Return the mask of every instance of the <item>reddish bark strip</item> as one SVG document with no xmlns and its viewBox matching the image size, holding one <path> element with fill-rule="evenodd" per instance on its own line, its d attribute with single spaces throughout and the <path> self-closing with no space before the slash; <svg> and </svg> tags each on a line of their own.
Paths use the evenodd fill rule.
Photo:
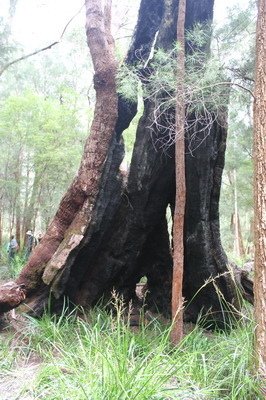
<svg viewBox="0 0 266 400">
<path fill-rule="evenodd" d="M 173 270 L 172 293 L 172 312 L 173 326 L 171 334 L 171 340 L 175 345 L 182 339 L 183 333 L 183 307 L 182 286 L 183 278 L 184 256 L 184 221 L 186 196 L 185 175 L 185 145 L 184 141 L 185 127 L 185 111 L 184 90 L 185 68 L 185 40 L 184 36 L 185 26 L 185 22 L 186 0 L 180 0 L 179 5 L 177 25 L 177 40 L 179 45 L 178 58 L 178 79 L 176 97 L 176 132 L 175 155 L 176 177 L 176 193 L 174 219 L 173 235 L 174 243 Z"/>
<path fill-rule="evenodd" d="M 254 232 L 255 242 L 255 263 L 254 286 L 254 300 L 256 327 L 256 353 L 258 360 L 258 370 L 262 378 L 266 380 L 266 0 L 259 0 L 258 5 L 257 35 L 256 38 L 256 67 L 255 90 L 254 115 L 254 164 L 255 168 L 254 175 L 254 193 L 255 215 Z"/>
<path fill-rule="evenodd" d="M 114 53 L 114 41 L 110 32 L 110 16 L 111 0 L 106 0 L 104 7 L 102 0 L 86 0 L 86 33 L 95 72 L 94 79 L 94 85 L 96 92 L 96 102 L 93 120 L 89 136 L 86 142 L 83 155 L 78 173 L 61 202 L 57 212 L 44 237 L 33 253 L 17 280 L 17 284 L 23 284 L 28 295 L 33 290 L 37 291 L 42 282 L 42 276 L 46 284 L 50 284 L 58 272 L 62 269 L 69 254 L 80 242 L 91 219 L 92 212 L 99 190 L 101 176 L 106 159 L 111 138 L 114 131 L 117 118 L 117 111 L 116 76 L 117 64 Z M 0 313 L 3 312 L 0 301 Z M 11 309 L 14 303 L 10 302 Z M 5 303 L 5 311 L 7 306 Z"/>
</svg>

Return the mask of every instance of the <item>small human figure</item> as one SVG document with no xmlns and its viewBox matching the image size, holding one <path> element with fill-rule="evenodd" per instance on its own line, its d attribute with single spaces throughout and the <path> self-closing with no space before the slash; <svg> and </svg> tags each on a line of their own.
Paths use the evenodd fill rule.
<svg viewBox="0 0 266 400">
<path fill-rule="evenodd" d="M 10 237 L 10 241 L 8 245 L 8 258 L 10 264 L 14 259 L 19 247 L 16 239 L 14 235 L 11 235 Z"/>
<path fill-rule="evenodd" d="M 28 230 L 26 233 L 26 249 L 25 256 L 27 260 L 29 256 L 35 246 L 36 246 L 37 242 L 36 238 L 35 238 L 33 233 L 32 230 Z"/>
</svg>

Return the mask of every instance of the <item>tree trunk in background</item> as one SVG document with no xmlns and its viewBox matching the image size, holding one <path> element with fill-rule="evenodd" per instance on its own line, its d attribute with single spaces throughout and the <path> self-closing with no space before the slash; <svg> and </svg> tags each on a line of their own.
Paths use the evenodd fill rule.
<svg viewBox="0 0 266 400">
<path fill-rule="evenodd" d="M 21 238 L 24 244 L 24 242 L 27 230 L 27 216 L 29 200 L 29 196 L 30 190 L 29 186 L 30 176 L 30 168 L 28 160 L 27 159 L 26 170 L 26 174 L 25 191 L 23 209 L 23 213 L 22 211 L 23 216 L 22 223 Z"/>
<path fill-rule="evenodd" d="M 20 204 L 20 200 L 18 197 L 17 201 L 16 210 L 16 232 L 15 234 L 17 241 L 20 247 L 21 239 L 21 213 Z"/>
<path fill-rule="evenodd" d="M 243 238 L 242 231 L 242 227 L 240 217 L 238 213 L 238 233 L 239 243 L 240 255 L 241 259 L 245 259 L 244 258 L 246 255 L 244 243 Z"/>
<path fill-rule="evenodd" d="M 0 249 L 2 246 L 2 240 L 3 234 L 2 221 L 2 217 L 3 219 L 2 215 L 3 211 L 2 208 L 1 197 L 0 199 Z"/>
<path fill-rule="evenodd" d="M 185 70 L 185 22 L 186 0 L 179 0 L 179 4 L 177 24 L 177 40 L 179 45 L 177 63 L 178 63 L 177 74 L 176 106 L 175 119 L 176 123 L 175 142 L 175 161 L 176 191 L 173 230 L 173 247 L 174 251 L 173 258 L 172 297 L 172 315 L 173 325 L 171 335 L 171 339 L 174 344 L 178 344 L 181 340 L 183 335 L 183 300 L 182 291 L 184 263 L 184 222 L 186 195 L 185 180 L 185 96 L 184 92 Z"/>
<path fill-rule="evenodd" d="M 239 215 L 238 210 L 238 201 L 237 180 L 237 176 L 235 168 L 233 172 L 234 180 L 234 211 L 232 223 L 233 223 L 234 243 L 234 251 L 235 255 L 239 258 L 243 258 L 245 254 L 245 252 L 243 242 L 242 234 Z"/>
<path fill-rule="evenodd" d="M 16 210 L 15 203 L 15 199 L 13 204 L 12 202 L 12 204 L 8 209 L 9 213 L 10 211 L 9 220 L 9 235 L 10 237 L 12 233 L 13 235 L 15 223 L 15 214 Z"/>
<path fill-rule="evenodd" d="M 117 117 L 117 99 L 115 91 L 115 76 L 116 64 L 113 57 L 113 46 L 110 34 L 106 33 L 107 19 L 104 27 L 99 1 L 86 1 L 87 10 L 88 36 L 96 42 L 89 42 L 95 66 L 95 85 L 97 101 L 91 133 L 86 145 L 79 173 L 61 202 L 58 210 L 41 243 L 36 249 L 17 280 L 18 288 L 27 297 L 25 303 L 35 314 L 40 315 L 47 304 L 51 292 L 51 304 L 54 309 L 61 309 L 66 295 L 72 302 L 86 307 L 93 306 L 103 297 L 108 299 L 113 288 L 127 300 L 137 301 L 135 292 L 136 286 L 142 276 L 147 276 L 147 294 L 145 301 L 150 308 L 171 315 L 172 258 L 166 221 L 166 210 L 169 205 L 174 209 L 175 201 L 175 181 L 174 144 L 166 148 L 161 146 L 161 142 L 169 139 L 169 130 L 166 125 L 169 118 L 174 122 L 175 110 L 171 108 L 154 123 L 154 116 L 158 98 L 145 98 L 143 115 L 139 121 L 131 164 L 127 182 L 122 177 L 118 170 L 123 158 L 123 141 L 121 136 L 136 114 L 137 104 L 118 97 L 118 119 Z M 227 301 L 226 310 L 230 309 L 229 304 L 237 298 L 236 289 L 227 268 L 227 259 L 220 244 L 219 219 L 219 198 L 226 140 L 226 120 L 219 124 L 216 120 L 211 128 L 201 129 L 205 139 L 202 144 L 186 154 L 186 172 L 187 200 L 185 218 L 185 266 L 183 294 L 186 300 L 186 318 L 195 322 L 200 313 L 211 309 L 210 320 L 225 324 L 229 313 L 224 313 L 222 303 Z M 156 37 L 155 49 L 171 50 L 176 37 L 178 2 L 174 0 L 142 0 L 135 34 L 125 62 L 130 65 L 136 65 L 142 59 L 144 70 Z M 187 0 L 185 28 L 190 29 L 197 23 L 212 22 L 213 0 Z M 189 131 L 186 140 L 186 148 L 190 150 L 195 132 Z M 219 274 L 224 274 L 216 279 L 216 287 L 211 283 L 202 287 L 210 275 L 214 278 Z M 96 8 L 100 32 L 94 37 L 96 25 L 93 12 Z M 8 304 L 1 301 L 1 311 L 8 310 Z M 217 292 L 217 287 L 222 293 L 223 302 Z M 104 60 L 106 70 L 98 64 Z M 185 50 L 194 51 L 187 44 Z"/>
<path fill-rule="evenodd" d="M 233 250 L 236 257 L 243 259 L 246 253 L 243 240 L 241 224 L 239 214 L 233 213 L 231 215 L 231 222 L 230 227 L 233 237 L 234 237 L 232 250 Z"/>
<path fill-rule="evenodd" d="M 258 371 L 264 381 L 266 380 L 266 0 L 258 0 L 258 12 L 256 42 L 256 65 L 255 88 L 254 117 L 254 161 L 255 165 L 254 178 L 254 192 L 255 214 L 254 228 L 255 246 L 255 264 L 254 285 L 256 330 L 256 353 L 258 361 Z"/>
<path fill-rule="evenodd" d="M 247 242 L 247 246 L 245 252 L 248 257 L 252 260 L 254 259 L 254 217 L 251 217 L 249 221 L 249 234 Z"/>
<path fill-rule="evenodd" d="M 20 147 L 18 155 L 17 163 L 15 168 L 14 175 L 16 185 L 15 196 L 15 232 L 13 232 L 18 242 L 18 244 L 20 244 L 21 234 L 21 213 L 20 202 L 21 184 L 21 180 L 22 160 L 22 148 Z"/>
<path fill-rule="evenodd" d="M 27 230 L 35 231 L 36 221 L 38 211 L 40 204 L 40 196 L 43 184 L 42 180 L 45 170 L 45 166 L 43 170 L 39 170 L 34 166 L 35 173 L 33 183 L 30 191 L 29 184 L 29 176 L 27 173 L 27 181 L 25 197 L 24 218 L 24 228 L 25 234 Z M 31 193 L 29 197 L 29 192 Z"/>
<path fill-rule="evenodd" d="M 30 230 L 34 231 L 33 223 L 35 211 L 36 203 L 36 199 L 39 186 L 41 178 L 37 172 L 35 172 L 35 174 L 33 182 L 30 196 L 29 200 L 25 214 L 25 223 L 24 221 L 25 227 L 25 231 Z"/>
<path fill-rule="evenodd" d="M 238 205 L 237 185 L 237 178 L 236 171 L 235 168 L 233 172 L 234 180 L 234 221 L 233 219 L 234 227 L 234 251 L 236 256 L 239 257 L 240 257 L 240 251 L 239 232 L 239 224 Z"/>
</svg>

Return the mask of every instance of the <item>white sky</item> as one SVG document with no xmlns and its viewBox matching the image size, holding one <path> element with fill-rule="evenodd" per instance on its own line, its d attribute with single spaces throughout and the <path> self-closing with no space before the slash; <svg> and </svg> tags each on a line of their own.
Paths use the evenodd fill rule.
<svg viewBox="0 0 266 400">
<path fill-rule="evenodd" d="M 16 16 L 13 23 L 13 31 L 15 39 L 23 45 L 27 51 L 42 47 L 58 39 L 64 27 L 69 20 L 81 7 L 85 0 L 18 0 Z M 227 16 L 228 8 L 238 4 L 243 8 L 248 4 L 248 0 L 215 0 L 215 19 L 219 24 L 225 21 Z M 9 0 L 0 0 L 0 14 L 7 12 Z M 125 6 L 130 4 L 133 7 L 139 0 L 121 0 L 116 3 Z M 86 23 L 83 9 L 78 17 L 78 21 L 82 26 Z"/>
</svg>

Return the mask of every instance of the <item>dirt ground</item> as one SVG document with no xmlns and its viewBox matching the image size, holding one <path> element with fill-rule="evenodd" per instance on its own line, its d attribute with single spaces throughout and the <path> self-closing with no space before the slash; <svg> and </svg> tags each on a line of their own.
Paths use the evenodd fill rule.
<svg viewBox="0 0 266 400">
<path fill-rule="evenodd" d="M 29 395 L 29 390 L 33 382 L 37 375 L 41 365 L 41 360 L 35 356 L 31 355 L 20 356 L 11 371 L 0 370 L 0 400 L 32 400 L 35 398 Z M 23 345 L 21 342 L 21 334 L 23 327 L 27 322 L 22 317 L 14 315 L 14 319 L 11 312 L 1 321 L 0 330 L 0 346 L 5 340 L 9 341 L 11 337 L 11 346 L 15 348 Z"/>
<path fill-rule="evenodd" d="M 15 369 L 10 372 L 6 373 L 5 376 L 0 375 L 0 395 L 1 400 L 35 400 L 30 394 L 26 393 L 30 387 L 36 376 L 40 367 L 39 363 L 35 363 L 30 361 L 29 363 L 23 366 L 19 366 Z"/>
</svg>

